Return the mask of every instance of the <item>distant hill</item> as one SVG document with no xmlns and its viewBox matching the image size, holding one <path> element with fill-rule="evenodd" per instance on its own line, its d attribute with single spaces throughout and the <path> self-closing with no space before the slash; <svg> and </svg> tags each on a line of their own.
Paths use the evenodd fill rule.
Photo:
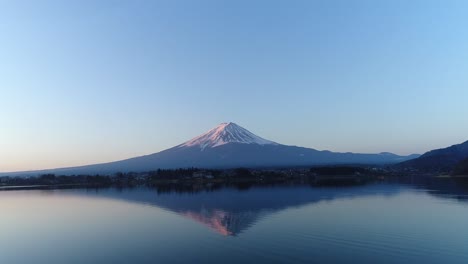
<svg viewBox="0 0 468 264">
<path fill-rule="evenodd" d="M 450 147 L 440 149 L 432 150 L 422 155 L 418 158 L 400 163 L 398 167 L 415 169 L 421 172 L 433 172 L 446 173 L 450 172 L 454 169 L 457 164 L 463 160 L 468 158 L 468 141 L 464 142 L 465 143 L 450 146 Z"/>
<path fill-rule="evenodd" d="M 234 123 L 222 123 L 209 131 L 184 143 L 160 152 L 144 156 L 114 162 L 77 167 L 6 174 L 10 175 L 29 175 L 51 173 L 63 175 L 80 174 L 111 174 L 117 172 L 141 172 L 162 169 L 187 168 L 191 167 L 206 168 L 227 168 L 246 167 L 250 168 L 269 167 L 281 167 L 304 166 L 334 164 L 392 164 L 418 157 L 418 155 L 402 156 L 386 152 L 375 154 L 342 153 L 327 151 L 321 151 L 314 149 L 280 144 L 260 137 Z"/>
</svg>

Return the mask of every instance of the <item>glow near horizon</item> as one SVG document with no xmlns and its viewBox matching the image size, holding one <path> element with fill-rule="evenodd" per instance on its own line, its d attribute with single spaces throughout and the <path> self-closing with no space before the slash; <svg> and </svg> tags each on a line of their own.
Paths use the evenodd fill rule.
<svg viewBox="0 0 468 264">
<path fill-rule="evenodd" d="M 462 142 L 468 139 L 468 106 L 468 33 L 468 1 L 356 1 L 66 1 L 4 1 L 0 3 L 0 61 L 1 122 L 0 141 L 0 171 L 26 170 L 81 165 L 117 160 L 157 152 L 184 142 L 223 122 L 233 121 L 261 137 L 280 143 L 335 151 L 376 153 L 386 151 L 402 154 L 417 153 Z"/>
</svg>

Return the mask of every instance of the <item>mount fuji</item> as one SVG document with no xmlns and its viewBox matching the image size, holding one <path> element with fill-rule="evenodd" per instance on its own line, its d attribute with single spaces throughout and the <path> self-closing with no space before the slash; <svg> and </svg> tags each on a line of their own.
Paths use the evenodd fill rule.
<svg viewBox="0 0 468 264">
<path fill-rule="evenodd" d="M 107 163 L 76 167 L 28 172 L 28 174 L 53 173 L 66 175 L 77 174 L 106 174 L 118 172 L 139 172 L 163 169 L 196 167 L 201 168 L 234 168 L 239 167 L 260 168 L 322 165 L 341 164 L 388 164 L 401 162 L 418 157 L 418 155 L 400 156 L 390 153 L 370 154 L 340 153 L 328 151 L 321 151 L 314 149 L 280 144 L 263 138 L 234 123 L 230 122 L 221 124 L 203 134 L 172 148 L 153 154 Z"/>
<path fill-rule="evenodd" d="M 223 123 L 205 133 L 186 142 L 176 147 L 198 147 L 203 151 L 206 147 L 211 148 L 231 143 L 249 144 L 266 145 L 279 145 L 279 144 L 262 138 L 256 135 L 234 123 L 230 122 L 231 123 Z"/>
</svg>

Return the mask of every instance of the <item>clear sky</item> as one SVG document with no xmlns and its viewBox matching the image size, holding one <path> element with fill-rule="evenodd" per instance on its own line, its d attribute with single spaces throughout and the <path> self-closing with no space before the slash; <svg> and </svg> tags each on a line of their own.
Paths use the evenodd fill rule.
<svg viewBox="0 0 468 264">
<path fill-rule="evenodd" d="M 370 153 L 388 151 L 400 154 L 419 153 L 468 140 L 468 1 L 394 0 L 346 0 L 338 1 L 244 0 L 222 1 L 187 0 L 111 1 L 100 0 L 42 1 L 0 0 L 0 171 L 38 169 L 106 162 L 156 152 L 181 143 L 223 122 L 232 121 L 265 138 L 285 144 L 332 150 Z"/>
</svg>

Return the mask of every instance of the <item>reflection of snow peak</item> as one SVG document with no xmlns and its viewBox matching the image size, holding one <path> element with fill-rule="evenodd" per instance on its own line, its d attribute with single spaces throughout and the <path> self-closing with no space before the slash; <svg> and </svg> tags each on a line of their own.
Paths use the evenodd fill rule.
<svg viewBox="0 0 468 264">
<path fill-rule="evenodd" d="M 225 236 L 234 236 L 238 234 L 255 223 L 260 218 L 264 215 L 264 212 L 252 212 L 232 213 L 225 211 L 216 209 L 212 210 L 207 209 L 203 209 L 199 212 L 193 211 L 183 211 L 179 213 L 208 227 L 214 230 L 218 233 Z"/>
<path fill-rule="evenodd" d="M 226 236 L 232 235 L 233 233 L 232 232 L 228 230 L 228 225 L 227 227 L 226 223 L 228 219 L 228 215 L 225 212 L 221 211 L 214 211 L 210 213 L 206 212 L 199 213 L 193 212 L 188 211 L 188 212 L 182 214 L 188 217 L 213 229 L 220 234 Z"/>
<path fill-rule="evenodd" d="M 223 123 L 212 129 L 206 133 L 184 143 L 178 146 L 181 147 L 189 147 L 198 146 L 202 149 L 209 147 L 215 147 L 230 143 L 254 144 L 265 145 L 269 144 L 273 145 L 277 145 L 277 143 L 262 138 L 241 127 L 234 123 Z"/>
</svg>

